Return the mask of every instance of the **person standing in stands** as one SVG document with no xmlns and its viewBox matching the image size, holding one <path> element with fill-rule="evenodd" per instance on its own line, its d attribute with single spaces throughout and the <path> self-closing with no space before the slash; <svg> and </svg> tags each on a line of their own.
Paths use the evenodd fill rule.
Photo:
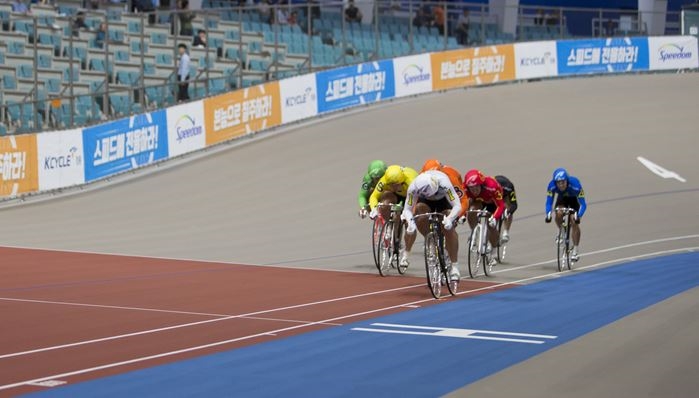
<svg viewBox="0 0 699 398">
<path fill-rule="evenodd" d="M 362 19 L 362 14 L 360 10 L 356 6 L 353 0 L 349 0 L 348 6 L 345 10 L 345 21 L 351 23 L 355 22 L 360 24 Z"/>
<path fill-rule="evenodd" d="M 189 4 L 188 0 L 180 0 L 178 3 L 178 15 L 180 24 L 180 28 L 179 35 L 184 36 L 193 36 L 193 29 L 192 20 L 196 17 L 195 13 L 189 11 Z"/>
<path fill-rule="evenodd" d="M 177 98 L 178 102 L 186 101 L 190 99 L 188 93 L 188 84 L 190 68 L 190 58 L 187 52 L 187 48 L 186 44 L 182 43 L 178 45 L 178 49 L 180 56 L 178 64 L 178 73 L 177 73 L 179 85 L 178 88 L 178 94 Z"/>
</svg>

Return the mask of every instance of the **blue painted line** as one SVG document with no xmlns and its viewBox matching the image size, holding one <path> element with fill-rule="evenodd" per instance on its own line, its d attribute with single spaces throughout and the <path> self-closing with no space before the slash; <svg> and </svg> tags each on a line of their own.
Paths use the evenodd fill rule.
<svg viewBox="0 0 699 398">
<path fill-rule="evenodd" d="M 687 253 L 633 262 L 473 297 L 449 301 L 442 304 L 278 340 L 271 342 L 44 391 L 36 396 L 64 397 L 183 396 L 230 396 L 263 397 L 295 396 L 312 397 L 378 396 L 431 397 L 443 395 L 604 326 L 621 318 L 699 285 L 699 253 Z M 522 344 L 510 342 L 355 331 L 355 327 L 370 328 L 377 322 L 383 323 L 513 332 L 558 336 L 541 344 Z"/>
</svg>

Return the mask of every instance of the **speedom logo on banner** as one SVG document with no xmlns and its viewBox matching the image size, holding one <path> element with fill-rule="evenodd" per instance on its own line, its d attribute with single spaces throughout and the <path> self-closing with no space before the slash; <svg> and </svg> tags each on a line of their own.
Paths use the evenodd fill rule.
<svg viewBox="0 0 699 398">
<path fill-rule="evenodd" d="M 396 97 L 408 96 L 432 91 L 432 75 L 431 60 L 429 54 L 421 54 L 417 55 L 397 58 L 393 60 L 395 77 L 395 89 Z"/>
<path fill-rule="evenodd" d="M 85 177 L 87 182 L 143 166 L 168 157 L 168 143 L 165 110 L 137 115 L 102 125 L 87 128 L 83 130 L 83 136 L 85 167 Z"/>
<path fill-rule="evenodd" d="M 649 47 L 650 69 L 654 70 L 673 69 L 690 69 L 699 67 L 699 58 L 697 48 L 697 38 L 693 36 L 669 36 L 665 37 L 649 37 Z"/>
<path fill-rule="evenodd" d="M 204 113 L 202 100 L 193 103 L 175 106 L 167 109 L 168 154 L 172 157 L 201 149 L 205 147 L 206 136 L 205 134 Z"/>
</svg>

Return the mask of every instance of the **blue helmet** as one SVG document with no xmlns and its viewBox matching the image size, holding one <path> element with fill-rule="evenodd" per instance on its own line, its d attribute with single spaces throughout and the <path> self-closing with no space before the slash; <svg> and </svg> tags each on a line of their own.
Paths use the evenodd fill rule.
<svg viewBox="0 0 699 398">
<path fill-rule="evenodd" d="M 557 182 L 558 181 L 568 181 L 568 175 L 567 171 L 563 168 L 557 168 L 553 173 L 553 180 Z"/>
</svg>

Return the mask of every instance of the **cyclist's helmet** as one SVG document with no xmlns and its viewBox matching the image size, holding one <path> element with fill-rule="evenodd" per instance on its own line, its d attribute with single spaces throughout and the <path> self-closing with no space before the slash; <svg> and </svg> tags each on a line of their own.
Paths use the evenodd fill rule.
<svg viewBox="0 0 699 398">
<path fill-rule="evenodd" d="M 392 165 L 387 168 L 384 176 L 386 184 L 400 184 L 404 183 L 406 178 L 404 173 L 403 168 L 397 165 Z"/>
<path fill-rule="evenodd" d="M 485 181 L 485 177 L 480 171 L 476 169 L 472 169 L 465 174 L 464 179 L 464 188 L 482 185 Z"/>
<path fill-rule="evenodd" d="M 385 163 L 386 162 L 384 162 L 380 160 L 375 160 L 370 163 L 370 164 L 367 171 L 371 178 L 375 180 L 381 177 L 385 172 L 387 167 Z"/>
<path fill-rule="evenodd" d="M 423 174 L 418 175 L 413 182 L 417 188 L 416 192 L 418 196 L 423 198 L 427 198 L 435 196 L 438 192 L 439 188 L 439 183 L 437 180 L 437 178 L 430 174 L 426 173 L 421 173 Z"/>
<path fill-rule="evenodd" d="M 562 181 L 568 181 L 568 175 L 567 171 L 563 168 L 557 168 L 553 173 L 553 179 L 555 182 Z"/>
<path fill-rule="evenodd" d="M 441 171 L 443 166 L 438 160 L 434 159 L 428 159 L 424 164 L 422 168 L 421 172 L 424 172 L 428 170 L 437 170 Z"/>
</svg>

